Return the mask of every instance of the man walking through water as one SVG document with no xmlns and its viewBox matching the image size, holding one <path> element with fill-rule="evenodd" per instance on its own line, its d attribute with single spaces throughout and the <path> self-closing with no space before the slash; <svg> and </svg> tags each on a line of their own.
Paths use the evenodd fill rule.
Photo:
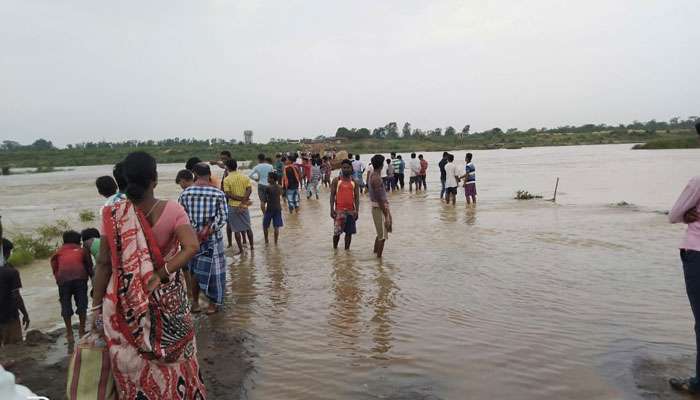
<svg viewBox="0 0 700 400">
<path fill-rule="evenodd" d="M 444 152 L 441 160 L 438 164 L 440 172 L 441 188 L 440 198 L 443 199 L 445 194 L 446 188 L 446 172 L 445 167 L 448 161 L 447 162 L 448 157 L 448 153 Z"/>
<path fill-rule="evenodd" d="M 266 191 L 270 182 L 268 180 L 270 172 L 274 172 L 274 167 L 269 163 L 267 161 L 263 153 L 257 155 L 258 163 L 249 175 L 249 179 L 250 178 L 254 180 L 258 183 L 258 196 L 260 203 L 261 210 L 264 214 L 266 199 Z"/>
<path fill-rule="evenodd" d="M 465 179 L 464 189 L 466 200 L 467 205 L 472 204 L 476 205 L 476 198 L 477 194 L 476 185 L 476 180 L 475 167 L 472 161 L 472 153 L 467 153 L 465 157 L 466 166 L 465 167 L 465 174 L 459 179 Z"/>
<path fill-rule="evenodd" d="M 373 168 L 368 179 L 368 185 L 369 195 L 372 207 L 372 217 L 376 232 L 376 237 L 374 245 L 374 252 L 378 258 L 382 257 L 385 242 L 388 238 L 388 234 L 392 229 L 392 219 L 388 203 L 386 192 L 384 188 L 381 176 L 381 172 L 384 161 L 384 156 L 380 155 L 376 155 L 372 157 L 371 162 Z"/>
<path fill-rule="evenodd" d="M 333 248 L 337 249 L 341 233 L 345 235 L 345 250 L 349 250 L 351 243 L 352 235 L 356 233 L 356 224 L 359 214 L 359 186 L 353 178 L 353 168 L 351 160 L 343 160 L 341 163 L 341 175 L 333 180 L 331 184 L 330 202 L 331 216 L 334 220 Z"/>
<path fill-rule="evenodd" d="M 416 186 L 416 191 L 420 190 L 419 176 L 421 167 L 420 162 L 416 157 L 416 153 L 411 153 L 411 158 L 409 162 L 409 171 L 410 175 L 409 182 L 409 191 L 412 192 L 414 183 Z"/>
<path fill-rule="evenodd" d="M 229 208 L 228 217 L 229 224 L 234 234 L 235 240 L 238 246 L 239 254 L 243 254 L 243 238 L 247 236 L 251 251 L 254 251 L 253 236 L 249 208 L 252 191 L 252 185 L 250 179 L 237 170 L 237 160 L 231 159 L 227 161 L 229 174 L 224 181 L 224 191 L 227 198 L 229 199 L 228 204 Z"/>
<path fill-rule="evenodd" d="M 449 204 L 451 198 L 453 205 L 456 205 L 456 200 L 457 188 L 459 183 L 455 165 L 454 162 L 454 157 L 453 153 L 448 155 L 447 164 L 445 165 L 446 177 L 445 183 L 446 189 L 445 188 L 446 196 L 446 203 Z"/>
<path fill-rule="evenodd" d="M 209 301 L 209 306 L 206 312 L 209 315 L 216 313 L 218 307 L 222 305 L 225 290 L 226 276 L 226 263 L 224 253 L 224 243 L 222 231 L 226 225 L 228 211 L 226 197 L 224 193 L 210 184 L 211 172 L 210 168 L 207 164 L 199 163 L 192 168 L 196 177 L 194 184 L 183 191 L 180 196 L 178 202 L 183 206 L 198 237 L 200 245 L 199 251 L 189 262 L 187 266 L 194 280 L 192 287 L 193 303 L 192 310 L 193 314 L 199 312 L 199 295 L 201 290 Z"/>
<path fill-rule="evenodd" d="M 698 376 L 700 370 L 700 322 L 700 175 L 692 178 L 683 191 L 669 214 L 670 223 L 687 223 L 687 231 L 684 239 L 680 247 L 680 255 L 683 267 L 686 290 L 695 322 L 696 350 L 696 368 L 694 376 L 687 378 L 672 378 L 668 381 L 674 389 L 695 394 L 700 393 L 700 380 Z M 699 136 L 700 134 L 700 121 L 694 125 Z"/>
</svg>

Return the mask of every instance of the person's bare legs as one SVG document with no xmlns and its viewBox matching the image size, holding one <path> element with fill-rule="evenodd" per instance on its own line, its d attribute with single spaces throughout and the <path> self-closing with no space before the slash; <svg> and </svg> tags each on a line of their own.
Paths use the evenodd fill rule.
<svg viewBox="0 0 700 400">
<path fill-rule="evenodd" d="M 377 239 L 377 249 L 376 253 L 378 258 L 380 258 L 382 257 L 385 241 L 384 239 L 381 240 Z"/>
<path fill-rule="evenodd" d="M 264 236 L 265 244 L 269 244 L 268 233 L 269 235 L 269 227 L 263 230 L 264 234 Z"/>
<path fill-rule="evenodd" d="M 72 328 L 71 319 L 71 317 L 63 317 L 64 322 L 66 331 L 66 338 L 68 343 L 70 344 L 74 343 L 74 336 Z"/>
<path fill-rule="evenodd" d="M 254 250 L 254 244 L 252 228 L 246 231 L 246 232 L 251 251 Z M 244 242 L 245 244 L 245 241 Z"/>
<path fill-rule="evenodd" d="M 196 277 L 192 277 L 194 282 L 192 286 L 192 305 L 191 312 L 196 313 L 200 312 L 199 297 L 200 289 L 198 283 L 197 281 L 196 283 Z"/>
<path fill-rule="evenodd" d="M 278 244 L 279 232 L 279 228 L 274 227 L 274 244 L 276 245 Z"/>
<path fill-rule="evenodd" d="M 239 250 L 237 254 L 241 254 L 243 251 L 243 246 L 241 236 L 243 235 L 239 232 L 235 232 L 235 238 L 238 249 Z"/>
<path fill-rule="evenodd" d="M 351 243 L 352 239 L 352 235 L 350 234 L 345 234 L 344 245 L 345 243 L 345 250 L 349 250 L 350 248 Z"/>
<path fill-rule="evenodd" d="M 232 232 L 231 228 L 229 224 L 227 224 L 226 227 L 226 233 L 228 245 L 228 249 L 232 247 Z"/>
<path fill-rule="evenodd" d="M 340 235 L 334 235 L 333 238 L 333 248 L 336 249 L 338 248 L 339 238 L 340 240 Z"/>
<path fill-rule="evenodd" d="M 78 313 L 79 321 L 79 338 L 82 338 L 86 333 L 86 313 L 84 312 L 79 314 Z"/>
</svg>

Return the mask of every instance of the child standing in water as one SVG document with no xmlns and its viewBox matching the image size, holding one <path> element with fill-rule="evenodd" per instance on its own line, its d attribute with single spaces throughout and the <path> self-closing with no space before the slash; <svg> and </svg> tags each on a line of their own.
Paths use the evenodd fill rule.
<svg viewBox="0 0 700 400">
<path fill-rule="evenodd" d="M 263 219 L 263 227 L 265 242 L 267 245 L 269 242 L 269 228 L 272 223 L 274 230 L 274 243 L 277 244 L 279 235 L 279 228 L 283 227 L 283 223 L 280 200 L 282 193 L 282 189 L 278 184 L 279 178 L 275 172 L 270 172 L 268 179 L 269 185 L 267 189 L 267 196 Z"/>
</svg>

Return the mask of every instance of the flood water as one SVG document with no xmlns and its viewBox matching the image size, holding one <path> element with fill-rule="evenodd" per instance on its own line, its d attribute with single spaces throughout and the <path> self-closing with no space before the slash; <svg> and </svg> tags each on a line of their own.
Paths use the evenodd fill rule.
<svg viewBox="0 0 700 400">
<path fill-rule="evenodd" d="M 677 249 L 684 227 L 669 225 L 663 211 L 669 209 L 689 178 L 700 172 L 699 150 L 630 151 L 630 145 L 608 145 L 474 151 L 479 197 L 477 208 L 466 208 L 461 193 L 456 208 L 439 202 L 438 153 L 424 153 L 429 162 L 427 193 L 400 192 L 389 196 L 395 226 L 381 261 L 372 256 L 374 233 L 367 202 L 361 204 L 361 215 L 351 251 L 333 251 L 327 190 L 319 200 L 302 201 L 301 215 L 287 216 L 278 247 L 262 244 L 260 211 L 255 204 L 253 215 L 256 251 L 232 258 L 226 312 L 213 322 L 247 333 L 255 369 L 244 391 L 248 399 L 498 399 L 591 399 L 638 398 L 631 372 L 640 359 L 683 356 L 694 353 L 692 318 L 686 297 Z M 27 231 L 61 217 L 78 226 L 76 210 L 100 205 L 93 183 L 96 176 L 111 172 L 105 165 L 49 174 L 0 177 L 0 207 L 6 232 Z M 21 270 L 25 296 L 35 326 L 47 327 L 59 321 L 57 295 L 48 264 L 40 262 Z M 179 190 L 172 181 L 179 165 L 159 166 L 161 181 L 157 190 L 161 198 L 176 198 Z M 521 188 L 551 198 L 557 176 L 560 180 L 558 202 L 512 200 L 514 192 Z M 633 204 L 629 207 L 612 206 L 621 201 Z M 454 152 L 461 161 L 465 152 Z"/>
</svg>

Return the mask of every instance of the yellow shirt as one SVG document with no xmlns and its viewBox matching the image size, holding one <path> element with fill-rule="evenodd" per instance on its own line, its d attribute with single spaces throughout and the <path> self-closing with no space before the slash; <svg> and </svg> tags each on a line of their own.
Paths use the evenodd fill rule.
<svg viewBox="0 0 700 400">
<path fill-rule="evenodd" d="M 224 180 L 223 187 L 226 194 L 230 196 L 237 196 L 241 197 L 245 195 L 247 189 L 252 187 L 250 179 L 237 171 L 235 171 L 230 173 Z M 229 199 L 228 202 L 229 206 L 247 208 L 248 204 L 241 204 L 241 201 Z"/>
</svg>

